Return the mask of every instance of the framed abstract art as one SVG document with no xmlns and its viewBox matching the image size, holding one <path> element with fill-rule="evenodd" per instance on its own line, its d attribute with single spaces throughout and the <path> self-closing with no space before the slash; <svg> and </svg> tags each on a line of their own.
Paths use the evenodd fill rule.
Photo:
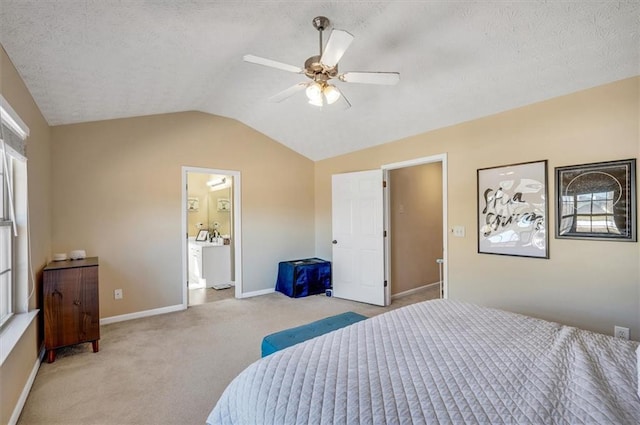
<svg viewBox="0 0 640 425">
<path fill-rule="evenodd" d="M 479 169 L 477 170 L 478 210 L 478 253 L 544 258 L 549 258 L 548 247 L 547 219 L 548 213 L 547 160 Z"/>
</svg>

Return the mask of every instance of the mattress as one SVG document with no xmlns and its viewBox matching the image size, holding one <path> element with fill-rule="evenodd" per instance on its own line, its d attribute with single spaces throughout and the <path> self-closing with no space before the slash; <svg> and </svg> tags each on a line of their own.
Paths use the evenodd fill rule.
<svg viewBox="0 0 640 425">
<path fill-rule="evenodd" d="M 208 417 L 207 424 L 450 424 L 639 424 L 640 418 L 636 349 L 638 344 L 534 318 L 460 302 L 434 300 L 403 307 L 290 347 L 253 363 L 230 383 Z"/>
</svg>

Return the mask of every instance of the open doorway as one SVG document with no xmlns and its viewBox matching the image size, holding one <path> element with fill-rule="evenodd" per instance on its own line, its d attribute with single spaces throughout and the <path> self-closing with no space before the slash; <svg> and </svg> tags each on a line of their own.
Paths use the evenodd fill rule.
<svg viewBox="0 0 640 425">
<path fill-rule="evenodd" d="M 431 208 L 440 210 L 431 217 L 435 224 L 426 236 L 427 243 L 435 241 L 426 254 L 422 252 L 411 260 L 417 262 L 432 262 L 429 274 L 425 272 L 414 282 L 408 282 L 414 286 L 393 291 L 395 295 L 410 295 L 411 291 L 416 291 L 437 285 L 434 298 L 448 298 L 447 281 L 447 170 L 446 153 L 409 161 L 384 165 L 379 169 L 336 174 L 332 175 L 332 289 L 335 297 L 377 305 L 390 305 L 391 293 L 398 275 L 396 269 L 403 267 L 395 261 L 415 248 L 409 246 L 393 252 L 391 244 L 394 230 L 392 223 L 391 186 L 387 185 L 386 190 L 382 190 L 394 170 L 408 169 L 428 164 L 436 164 L 430 172 L 438 177 L 431 184 L 440 185 L 441 189 L 437 191 L 437 201 L 432 203 Z M 418 191 L 409 196 L 422 197 L 427 195 Z M 409 228 L 403 233 L 410 234 L 414 229 Z M 416 220 L 429 219 L 419 215 Z M 436 282 L 432 271 L 439 275 Z M 416 185 L 410 180 L 406 185 Z M 400 203 L 394 207 L 400 208 Z M 408 202 L 404 208 L 409 208 Z"/>
<path fill-rule="evenodd" d="M 230 298 L 239 298 L 242 293 L 241 266 L 241 227 L 240 218 L 241 202 L 240 189 L 241 185 L 239 172 L 229 170 L 183 167 L 183 212 L 182 216 L 183 242 L 183 306 L 188 306 L 217 301 Z"/>
<path fill-rule="evenodd" d="M 385 201 L 385 227 L 388 231 L 388 236 L 385 241 L 385 276 L 389 283 L 386 294 L 387 304 L 394 298 L 425 290 L 432 291 L 435 298 L 447 298 L 447 271 L 446 267 L 447 239 L 447 211 L 446 154 L 442 154 L 383 166 L 388 189 Z"/>
</svg>

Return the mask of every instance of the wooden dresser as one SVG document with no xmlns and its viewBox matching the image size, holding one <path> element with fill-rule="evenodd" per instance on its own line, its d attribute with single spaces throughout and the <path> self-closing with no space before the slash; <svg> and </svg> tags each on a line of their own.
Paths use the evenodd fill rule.
<svg viewBox="0 0 640 425">
<path fill-rule="evenodd" d="M 47 361 L 51 364 L 55 359 L 55 349 L 66 346 L 88 342 L 92 343 L 93 352 L 98 352 L 99 348 L 98 342 L 100 337 L 98 277 L 98 257 L 90 257 L 80 260 L 71 260 L 51 262 L 43 270 L 44 329 L 45 337 L 45 348 L 47 352 Z"/>
</svg>

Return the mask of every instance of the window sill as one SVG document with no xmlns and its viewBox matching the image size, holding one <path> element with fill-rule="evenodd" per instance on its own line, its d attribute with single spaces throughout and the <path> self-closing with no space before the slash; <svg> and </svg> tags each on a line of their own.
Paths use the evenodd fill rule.
<svg viewBox="0 0 640 425">
<path fill-rule="evenodd" d="M 26 313 L 15 314 L 0 332 L 0 366 L 2 366 L 11 352 L 28 328 L 32 322 L 37 316 L 39 310 L 35 309 Z"/>
</svg>

